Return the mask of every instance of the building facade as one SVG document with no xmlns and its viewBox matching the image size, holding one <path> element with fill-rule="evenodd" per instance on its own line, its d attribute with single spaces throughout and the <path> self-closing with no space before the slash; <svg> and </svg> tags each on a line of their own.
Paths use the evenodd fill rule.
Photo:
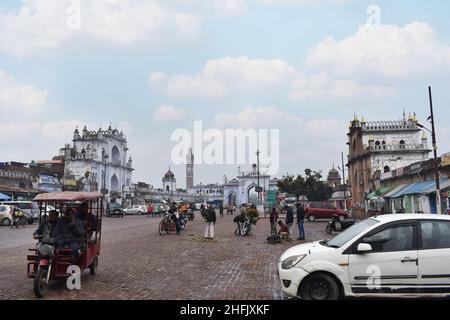
<svg viewBox="0 0 450 320">
<path fill-rule="evenodd" d="M 66 190 L 101 191 L 109 202 L 113 202 L 124 203 L 126 199 L 130 196 L 129 192 L 132 181 L 132 159 L 127 154 L 129 150 L 127 146 L 127 141 L 125 135 L 117 130 L 109 126 L 108 130 L 88 131 L 85 126 L 81 133 L 76 129 L 73 136 L 73 146 L 67 145 L 62 150 L 65 160 L 65 167 L 64 182 Z"/>
<path fill-rule="evenodd" d="M 356 218 L 365 218 L 367 215 L 366 196 L 375 189 L 373 177 L 375 172 L 388 173 L 399 168 L 407 166 L 413 163 L 427 160 L 428 156 L 431 151 L 428 146 L 427 137 L 417 125 L 418 122 L 415 116 L 410 116 L 407 120 L 405 115 L 402 120 L 394 121 L 380 121 L 366 122 L 363 118 L 361 121 L 355 116 L 354 120 L 350 123 L 348 135 L 348 144 L 349 148 L 348 159 L 348 165 L 349 179 L 351 186 L 353 213 Z"/>
<path fill-rule="evenodd" d="M 176 179 L 173 173 L 170 169 L 167 171 L 162 179 L 163 187 L 163 191 L 166 193 L 174 194 L 177 190 L 176 181 Z"/>
<path fill-rule="evenodd" d="M 225 181 L 223 188 L 223 199 L 225 205 L 234 204 L 238 206 L 244 203 L 262 203 L 266 202 L 266 197 L 269 191 L 270 192 L 278 191 L 278 180 L 265 173 L 258 174 L 256 165 L 253 165 L 251 172 L 241 172 L 239 169 L 238 176 L 230 181 Z M 258 195 L 255 190 L 258 185 L 264 189 L 259 200 Z"/>
</svg>

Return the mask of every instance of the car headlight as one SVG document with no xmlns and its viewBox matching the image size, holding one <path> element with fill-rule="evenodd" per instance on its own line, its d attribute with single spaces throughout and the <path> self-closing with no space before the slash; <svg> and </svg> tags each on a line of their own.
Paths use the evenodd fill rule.
<svg viewBox="0 0 450 320">
<path fill-rule="evenodd" d="M 290 269 L 292 268 L 300 262 L 306 255 L 295 255 L 297 256 L 292 256 L 284 260 L 281 265 L 282 269 Z"/>
</svg>

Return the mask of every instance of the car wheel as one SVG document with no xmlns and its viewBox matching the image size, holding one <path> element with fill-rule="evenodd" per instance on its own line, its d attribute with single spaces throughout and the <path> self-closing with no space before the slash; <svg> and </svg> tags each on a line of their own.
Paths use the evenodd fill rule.
<svg viewBox="0 0 450 320">
<path fill-rule="evenodd" d="M 309 214 L 308 219 L 310 222 L 313 222 L 317 219 L 316 218 L 314 215 L 310 215 Z"/>
<path fill-rule="evenodd" d="M 8 218 L 4 218 L 2 221 L 2 225 L 5 226 L 10 226 L 11 224 L 11 220 Z"/>
<path fill-rule="evenodd" d="M 301 285 L 300 295 L 302 299 L 307 300 L 339 300 L 340 296 L 340 292 L 339 287 L 335 280 L 330 276 L 326 274 L 318 273 L 308 278 L 305 283 Z"/>
</svg>

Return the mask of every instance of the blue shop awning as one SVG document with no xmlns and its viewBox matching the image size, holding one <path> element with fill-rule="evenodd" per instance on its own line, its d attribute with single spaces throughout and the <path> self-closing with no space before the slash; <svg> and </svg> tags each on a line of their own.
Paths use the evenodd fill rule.
<svg viewBox="0 0 450 320">
<path fill-rule="evenodd" d="M 426 192 L 425 191 L 431 188 L 435 185 L 435 181 L 433 180 L 429 180 L 431 181 L 427 181 L 416 183 L 411 184 L 391 196 L 393 198 L 398 198 L 406 195 L 419 194 L 426 194 Z"/>
<path fill-rule="evenodd" d="M 444 191 L 445 190 L 450 188 L 450 179 L 441 179 L 440 182 L 440 190 Z M 436 192 L 436 185 L 434 181 L 431 187 L 425 190 L 424 191 L 425 194 L 428 194 Z"/>
<path fill-rule="evenodd" d="M 400 185 L 395 188 L 394 189 L 383 196 L 385 198 L 392 198 L 393 196 L 394 195 L 398 193 L 405 188 L 408 187 L 408 184 L 403 184 L 401 185 Z"/>
<path fill-rule="evenodd" d="M 10 197 L 6 195 L 5 195 L 2 193 L 0 193 L 0 201 L 5 201 L 10 200 Z"/>
</svg>

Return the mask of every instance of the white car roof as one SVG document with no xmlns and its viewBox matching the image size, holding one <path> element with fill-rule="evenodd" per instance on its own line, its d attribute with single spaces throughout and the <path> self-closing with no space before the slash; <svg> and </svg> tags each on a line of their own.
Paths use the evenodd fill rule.
<svg viewBox="0 0 450 320">
<path fill-rule="evenodd" d="M 382 215 L 371 217 L 379 221 L 384 223 L 405 220 L 412 220 L 416 219 L 427 220 L 446 220 L 450 221 L 450 216 L 446 215 L 428 214 L 385 214 L 387 215 Z"/>
</svg>

